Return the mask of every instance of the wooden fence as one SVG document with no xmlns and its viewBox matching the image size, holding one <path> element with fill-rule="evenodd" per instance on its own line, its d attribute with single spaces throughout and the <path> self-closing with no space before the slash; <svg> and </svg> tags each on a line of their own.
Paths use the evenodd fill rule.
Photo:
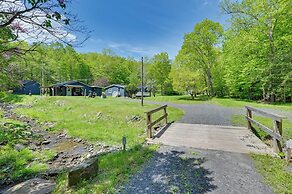
<svg viewBox="0 0 292 194">
<path fill-rule="evenodd" d="M 282 147 L 281 143 L 282 139 L 282 120 L 284 117 L 269 113 L 252 107 L 246 106 L 245 105 L 246 111 L 247 109 L 246 116 L 248 127 L 248 129 L 252 129 L 252 124 L 256 125 L 258 127 L 267 133 L 273 138 L 273 142 L 272 146 L 275 152 L 280 152 L 282 151 Z M 255 112 L 264 116 L 271 118 L 273 121 L 273 129 L 271 129 L 265 126 L 252 118 L 252 112 Z"/>
<path fill-rule="evenodd" d="M 165 119 L 166 124 L 167 123 L 167 119 L 168 115 L 167 110 L 167 105 L 166 105 L 159 107 L 155 109 L 151 110 L 147 112 L 145 112 L 147 117 L 147 136 L 148 138 L 152 138 L 152 127 L 154 126 L 164 119 Z M 152 114 L 156 113 L 157 112 L 162 110 L 164 110 L 164 114 L 160 117 L 154 121 L 152 121 Z"/>
</svg>

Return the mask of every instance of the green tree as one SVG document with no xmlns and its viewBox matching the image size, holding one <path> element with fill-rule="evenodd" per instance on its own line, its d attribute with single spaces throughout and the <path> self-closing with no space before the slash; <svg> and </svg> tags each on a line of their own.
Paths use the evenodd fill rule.
<svg viewBox="0 0 292 194">
<path fill-rule="evenodd" d="M 231 15 L 231 24 L 227 34 L 224 46 L 224 60 L 227 67 L 226 81 L 232 94 L 239 97 L 248 97 L 254 99 L 262 98 L 266 100 L 273 101 L 291 97 L 292 90 L 286 88 L 292 88 L 290 78 L 292 69 L 291 58 L 292 38 L 291 34 L 292 22 L 292 5 L 290 0 L 272 0 L 268 1 L 254 0 L 245 0 L 237 2 L 226 0 L 222 2 L 222 7 L 225 12 Z"/>
<path fill-rule="evenodd" d="M 159 87 L 160 87 L 161 95 L 164 95 L 166 88 L 167 90 L 167 86 L 170 70 L 171 72 L 171 63 L 168 55 L 166 52 L 162 52 L 162 53 L 155 55 L 151 61 L 151 65 L 149 65 L 148 73 L 149 79 Z"/>
<path fill-rule="evenodd" d="M 223 28 L 218 22 L 214 22 L 210 20 L 206 19 L 199 23 L 195 26 L 194 31 L 190 33 L 185 35 L 183 45 L 178 57 L 179 57 L 182 63 L 187 63 L 195 70 L 200 70 L 206 77 L 208 85 L 210 95 L 212 96 L 214 95 L 213 86 L 213 82 L 212 67 L 217 63 L 217 59 L 220 53 L 218 48 L 220 44 L 220 42 L 223 32 Z"/>
<path fill-rule="evenodd" d="M 191 95 L 191 96 L 193 100 L 198 91 L 197 84 L 198 78 L 199 76 L 197 72 L 190 71 L 188 68 L 172 68 L 170 75 L 173 81 L 173 89 L 181 94 L 185 94 L 186 93 Z"/>
</svg>

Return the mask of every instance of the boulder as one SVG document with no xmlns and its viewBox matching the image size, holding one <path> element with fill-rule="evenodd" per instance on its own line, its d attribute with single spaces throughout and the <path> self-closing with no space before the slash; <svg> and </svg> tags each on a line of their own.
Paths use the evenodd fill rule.
<svg viewBox="0 0 292 194">
<path fill-rule="evenodd" d="M 51 193 L 54 189 L 56 184 L 50 181 L 43 179 L 38 178 L 34 178 L 18 184 L 14 186 L 3 192 L 3 194 L 23 194 L 27 193 L 32 194 L 46 194 Z"/>
<path fill-rule="evenodd" d="M 98 158 L 96 157 L 94 158 L 90 158 L 86 160 L 82 163 L 78 165 L 78 166 L 71 169 L 68 174 L 68 186 L 70 187 L 74 186 L 78 183 L 83 180 L 87 180 L 97 175 L 98 171 Z"/>
</svg>

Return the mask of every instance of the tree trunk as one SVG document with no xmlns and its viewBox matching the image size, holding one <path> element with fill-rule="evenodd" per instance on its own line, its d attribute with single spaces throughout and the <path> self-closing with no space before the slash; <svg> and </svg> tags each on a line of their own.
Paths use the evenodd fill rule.
<svg viewBox="0 0 292 194">
<path fill-rule="evenodd" d="M 191 95 L 190 93 L 191 96 L 191 99 L 194 100 L 194 95 L 191 91 Z"/>
<path fill-rule="evenodd" d="M 213 85 L 211 71 L 209 67 L 207 70 L 207 71 L 208 86 L 209 86 L 210 95 L 212 98 L 214 94 L 213 91 Z"/>
<path fill-rule="evenodd" d="M 273 65 L 275 65 L 275 49 L 273 37 L 274 27 L 276 26 L 271 26 L 269 31 L 268 38 L 269 36 L 270 53 L 270 60 L 269 77 L 269 85 L 267 93 L 268 96 L 270 101 L 274 102 L 275 100 L 275 95 L 272 91 L 273 83 L 273 74 L 272 69 L 273 71 Z"/>
</svg>

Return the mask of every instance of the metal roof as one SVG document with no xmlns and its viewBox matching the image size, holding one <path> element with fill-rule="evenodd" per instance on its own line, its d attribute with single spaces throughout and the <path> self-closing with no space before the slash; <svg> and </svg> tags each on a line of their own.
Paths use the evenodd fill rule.
<svg viewBox="0 0 292 194">
<path fill-rule="evenodd" d="M 68 87 L 72 87 L 79 88 L 83 88 L 85 86 L 79 85 L 69 85 L 67 84 L 63 86 Z"/>
<path fill-rule="evenodd" d="M 113 87 L 123 88 L 124 90 L 125 86 L 117 84 L 113 84 L 111 85 L 110 85 L 104 88 L 107 89 Z"/>
</svg>

